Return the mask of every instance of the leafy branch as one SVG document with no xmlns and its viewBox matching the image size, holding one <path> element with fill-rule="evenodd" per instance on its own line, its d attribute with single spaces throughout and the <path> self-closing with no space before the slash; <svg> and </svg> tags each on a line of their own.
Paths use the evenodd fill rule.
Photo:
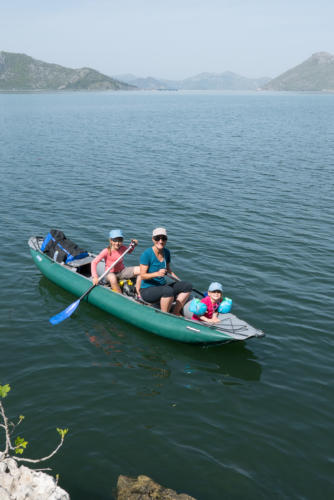
<svg viewBox="0 0 334 500">
<path fill-rule="evenodd" d="M 18 436 L 15 438 L 14 445 L 12 443 L 11 436 L 16 428 L 22 422 L 25 417 L 21 415 L 16 423 L 9 421 L 6 415 L 2 401 L 8 394 L 11 389 L 8 383 L 5 385 L 0 385 L 0 428 L 4 429 L 5 437 L 5 448 L 1 456 L 4 459 L 10 457 L 18 461 L 23 461 L 33 463 L 38 463 L 49 459 L 56 454 L 59 449 L 63 444 L 65 437 L 68 432 L 68 429 L 63 429 L 57 428 L 57 431 L 60 436 L 60 441 L 55 449 L 48 455 L 39 459 L 32 459 L 15 456 L 16 455 L 22 455 L 29 444 L 23 437 Z"/>
</svg>

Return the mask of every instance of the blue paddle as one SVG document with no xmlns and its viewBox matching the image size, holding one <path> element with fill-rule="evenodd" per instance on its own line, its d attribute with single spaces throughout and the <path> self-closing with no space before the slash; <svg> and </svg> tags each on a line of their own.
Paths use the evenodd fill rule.
<svg viewBox="0 0 334 500">
<path fill-rule="evenodd" d="M 64 310 L 49 319 L 49 321 L 52 325 L 56 325 L 60 323 L 72 315 L 79 305 L 82 299 L 88 295 L 93 288 L 98 285 L 93 284 L 82 296 L 70 305 Z M 124 253 L 99 277 L 98 282 L 100 282 L 110 271 L 128 252 L 136 246 L 136 245 L 132 240 L 130 244 Z"/>
</svg>

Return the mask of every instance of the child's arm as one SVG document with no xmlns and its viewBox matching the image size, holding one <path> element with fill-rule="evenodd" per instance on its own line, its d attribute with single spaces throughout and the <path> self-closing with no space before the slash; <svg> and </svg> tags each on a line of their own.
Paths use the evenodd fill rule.
<svg viewBox="0 0 334 500">
<path fill-rule="evenodd" d="M 213 315 L 212 319 L 211 320 L 212 323 L 216 323 L 220 322 L 220 320 L 218 316 L 218 312 L 214 312 Z"/>
<path fill-rule="evenodd" d="M 97 272 L 97 265 L 102 259 L 106 259 L 108 249 L 106 248 L 102 250 L 99 255 L 95 257 L 95 258 L 91 263 L 91 272 L 93 280 L 94 285 L 97 285 L 99 281 L 98 275 Z"/>
<path fill-rule="evenodd" d="M 138 244 L 138 240 L 134 239 L 133 240 L 132 238 L 131 243 L 134 243 L 134 245 L 130 251 L 128 252 L 129 254 L 133 252 L 135 248 Z M 124 250 L 125 250 L 130 247 L 125 247 L 124 245 Z"/>
<path fill-rule="evenodd" d="M 213 318 L 209 318 L 205 316 L 204 315 L 199 317 L 200 320 L 209 323 L 216 323 L 220 321 L 218 318 L 218 313 L 214 313 L 212 317 Z"/>
</svg>

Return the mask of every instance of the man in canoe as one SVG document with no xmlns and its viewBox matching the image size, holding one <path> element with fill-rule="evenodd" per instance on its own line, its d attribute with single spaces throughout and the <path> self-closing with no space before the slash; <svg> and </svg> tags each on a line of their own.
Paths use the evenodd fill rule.
<svg viewBox="0 0 334 500">
<path fill-rule="evenodd" d="M 96 286 L 99 280 L 97 272 L 97 263 L 104 259 L 105 264 L 105 271 L 129 248 L 123 245 L 123 232 L 119 229 L 110 230 L 109 237 L 109 246 L 101 251 L 99 255 L 91 262 L 91 273 L 93 278 L 93 282 Z M 121 279 L 130 279 L 140 274 L 140 270 L 139 266 L 125 267 L 122 258 L 112 269 L 105 278 L 108 280 L 113 291 L 121 293 L 121 290 L 118 281 Z M 137 246 L 138 242 L 137 240 L 132 240 Z M 132 253 L 134 248 L 127 253 Z"/>
<path fill-rule="evenodd" d="M 184 281 L 180 281 L 170 267 L 171 258 L 170 251 L 166 248 L 167 238 L 167 232 L 165 228 L 160 227 L 153 230 L 152 237 L 153 246 L 145 250 L 140 257 L 140 275 L 141 283 L 140 294 L 144 301 L 151 303 L 160 302 L 161 311 L 165 312 L 169 312 L 174 299 L 176 302 L 172 312 L 176 315 L 181 315 L 181 311 L 191 292 L 193 286 L 189 283 Z M 169 273 L 176 281 L 170 284 L 167 284 L 165 276 Z"/>
</svg>

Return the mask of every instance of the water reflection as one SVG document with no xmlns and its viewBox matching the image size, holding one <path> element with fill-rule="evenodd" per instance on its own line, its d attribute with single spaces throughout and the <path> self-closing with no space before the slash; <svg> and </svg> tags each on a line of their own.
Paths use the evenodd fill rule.
<svg viewBox="0 0 334 500">
<path fill-rule="evenodd" d="M 64 303 L 68 305 L 75 300 L 75 296 L 70 293 L 57 285 L 44 276 L 41 277 L 38 283 L 38 290 L 43 301 L 47 304 L 51 302 L 54 303 L 55 309 L 59 308 L 60 311 Z"/>
<path fill-rule="evenodd" d="M 255 355 L 245 342 L 238 342 L 217 346 L 204 347 L 197 345 L 183 344 L 151 334 L 115 318 L 89 304 L 83 303 L 78 311 L 74 313 L 72 321 L 76 321 L 76 330 L 82 330 L 88 341 L 103 352 L 108 359 L 109 366 L 123 368 L 134 368 L 143 370 L 156 379 L 166 379 L 170 377 L 172 372 L 181 372 L 189 376 L 199 372 L 203 374 L 224 376 L 224 380 L 230 383 L 233 379 L 249 381 L 259 381 L 261 376 L 262 368 Z M 51 297 L 56 309 L 60 311 L 64 304 L 71 303 L 71 295 L 49 281 L 45 277 L 41 277 L 39 284 L 39 291 L 45 302 L 49 304 Z M 72 329 L 74 325 L 67 320 L 68 329 Z"/>
<path fill-rule="evenodd" d="M 172 371 L 181 371 L 188 376 L 200 372 L 210 375 L 221 375 L 236 379 L 259 381 L 263 370 L 254 353 L 242 342 L 227 344 L 223 346 L 206 348 L 199 346 L 187 345 L 171 341 L 142 331 L 114 320 L 113 324 L 107 323 L 95 323 L 92 331 L 85 333 L 92 344 L 101 349 L 109 356 L 118 353 L 123 353 L 123 356 L 118 356 L 118 366 L 131 367 L 135 366 L 151 373 L 153 378 L 170 378 Z"/>
<path fill-rule="evenodd" d="M 210 347 L 198 352 L 194 350 L 191 357 L 193 361 L 192 366 L 194 366 L 198 369 L 213 373 L 227 375 L 244 380 L 260 380 L 262 370 L 261 366 L 252 350 L 247 346 L 245 342 L 236 342 L 214 348 Z M 205 361 L 203 367 L 203 360 Z"/>
</svg>

